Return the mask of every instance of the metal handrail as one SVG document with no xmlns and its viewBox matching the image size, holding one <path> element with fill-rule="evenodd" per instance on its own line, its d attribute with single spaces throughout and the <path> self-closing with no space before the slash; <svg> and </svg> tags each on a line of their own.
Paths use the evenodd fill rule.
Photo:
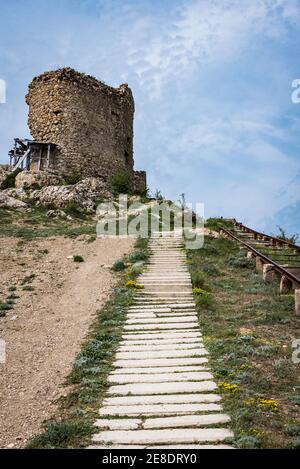
<svg viewBox="0 0 300 469">
<path fill-rule="evenodd" d="M 260 232 L 248 227 L 245 225 L 239 222 L 238 223 L 236 219 L 233 219 L 233 223 L 237 226 L 245 228 L 245 229 L 251 233 L 273 240 L 280 244 L 285 244 L 296 250 L 300 253 L 300 246 L 297 245 L 291 242 L 274 236 L 268 235 L 264 233 Z"/>
<path fill-rule="evenodd" d="M 230 231 L 224 228 L 220 229 L 232 238 L 237 241 L 243 245 L 249 250 L 255 254 L 255 256 L 260 258 L 265 261 L 265 263 L 273 265 L 275 270 L 277 270 L 280 274 L 284 275 L 290 279 L 293 283 L 300 287 L 300 278 L 296 277 L 296 276 L 274 261 L 258 251 L 250 245 L 241 240 L 230 232 Z"/>
</svg>

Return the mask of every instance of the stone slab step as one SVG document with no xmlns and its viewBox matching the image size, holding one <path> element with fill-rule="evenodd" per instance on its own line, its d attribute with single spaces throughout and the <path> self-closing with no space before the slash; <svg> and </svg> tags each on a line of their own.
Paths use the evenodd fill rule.
<svg viewBox="0 0 300 469">
<path fill-rule="evenodd" d="M 108 395 L 144 395 L 151 394 L 149 395 L 160 394 L 189 393 L 206 392 L 214 391 L 217 386 L 213 381 L 203 381 L 199 382 L 181 382 L 159 383 L 139 383 L 120 385 L 115 385 L 111 386 L 108 390 Z"/>
<path fill-rule="evenodd" d="M 221 396 L 215 394 L 196 393 L 192 394 L 167 394 L 149 395 L 145 396 L 141 395 L 137 396 L 122 396 L 106 397 L 103 402 L 103 405 L 110 406 L 142 405 L 159 404 L 198 404 L 217 403 L 221 401 Z"/>
<path fill-rule="evenodd" d="M 193 349 L 183 350 L 179 349 L 169 350 L 147 351 L 140 351 L 138 354 L 138 359 L 140 360 L 147 359 L 152 358 L 150 359 L 161 358 L 175 358 L 190 357 L 205 356 L 209 354 L 205 348 L 199 348 L 197 349 Z M 136 359 L 137 355 L 136 351 L 131 352 L 117 352 L 116 356 L 116 360 L 131 360 Z"/>
<path fill-rule="evenodd" d="M 200 328 L 198 322 L 194 322 L 182 323 L 177 322 L 175 323 L 170 323 L 172 324 L 165 323 L 143 324 L 133 325 L 129 324 L 129 325 L 125 324 L 124 329 L 124 331 L 136 331 L 157 330 L 171 330 L 175 329 L 179 331 L 179 330 L 188 329 L 196 329 Z"/>
<path fill-rule="evenodd" d="M 146 444 L 160 444 L 164 443 L 169 444 L 191 443 L 189 444 L 204 442 L 219 442 L 234 436 L 230 430 L 221 428 L 207 429 L 188 428 L 186 429 L 139 430 L 104 431 L 94 435 L 92 440 L 95 442 L 111 442 L 114 444 L 137 444 L 141 445 Z"/>
<path fill-rule="evenodd" d="M 193 323 L 199 324 L 195 321 L 197 321 L 197 316 L 193 315 L 192 317 L 188 316 L 170 316 L 165 318 L 161 317 L 153 317 L 143 318 L 138 315 L 132 318 L 127 318 L 125 324 L 149 324 L 147 325 L 154 324 L 171 324 L 176 323 L 174 324 L 183 323 Z"/>
<path fill-rule="evenodd" d="M 180 311 L 174 312 L 175 311 L 168 313 L 158 313 L 146 312 L 148 313 L 140 312 L 130 313 L 126 315 L 126 319 L 130 320 L 135 319 L 150 319 L 148 320 L 155 319 L 169 319 L 174 320 L 177 318 L 184 318 L 189 319 L 193 318 L 194 320 L 198 320 L 198 316 L 193 312 Z"/>
<path fill-rule="evenodd" d="M 158 367 L 138 368 L 140 367 L 132 368 L 126 368 L 128 367 L 121 368 L 117 368 L 109 374 L 142 374 L 144 375 L 158 373 L 156 372 L 165 373 L 171 373 L 195 371 L 210 371 L 209 367 L 205 364 L 203 365 L 179 366 L 175 367 L 175 366 L 164 367 L 162 366 Z"/>
<path fill-rule="evenodd" d="M 141 425 L 142 419 L 135 419 L 131 418 L 131 419 L 97 419 L 94 425 L 99 428 L 103 429 L 118 430 L 133 430 L 138 429 L 139 425 Z"/>
<path fill-rule="evenodd" d="M 202 427 L 208 425 L 216 425 L 230 422 L 230 417 L 225 414 L 210 414 L 206 415 L 184 415 L 177 417 L 166 417 L 148 418 L 145 420 L 133 418 L 125 419 L 100 419 L 96 420 L 95 425 L 97 428 L 113 430 L 137 430 L 139 427 L 144 430 L 152 430 L 156 428 L 171 428 L 194 427 Z"/>
<path fill-rule="evenodd" d="M 156 284 L 150 284 L 152 285 L 145 284 L 145 286 L 143 292 L 146 293 L 151 293 L 155 292 L 161 294 L 163 294 L 168 288 L 168 294 L 172 293 L 177 294 L 180 292 L 184 293 L 191 290 L 191 285 L 181 285 L 173 284 L 175 285 L 167 284 L 160 284 L 154 285 Z"/>
<path fill-rule="evenodd" d="M 149 347 L 153 345 L 156 346 L 161 346 L 161 347 L 174 345 L 174 346 L 189 344 L 194 345 L 192 344 L 197 343 L 202 344 L 201 335 L 199 338 L 187 337 L 169 338 L 166 339 L 163 337 L 157 339 L 139 340 L 134 340 L 129 339 L 127 340 L 123 340 L 120 345 L 133 346 Z"/>
<path fill-rule="evenodd" d="M 210 425 L 226 424 L 226 423 L 230 422 L 230 417 L 225 414 L 209 414 L 205 415 L 185 415 L 177 417 L 150 418 L 145 420 L 142 426 L 143 429 L 175 428 L 190 427 L 198 427 Z"/>
<path fill-rule="evenodd" d="M 133 340 L 135 341 L 161 339 L 172 339 L 181 340 L 187 338 L 198 338 L 202 337 L 202 334 L 196 330 L 192 330 L 190 331 L 176 331 L 178 332 L 170 331 L 165 333 L 161 332 L 157 332 L 153 331 L 153 332 L 142 333 L 138 335 L 130 333 L 125 334 L 121 335 L 124 340 Z"/>
<path fill-rule="evenodd" d="M 126 396 L 108 397 L 103 400 L 103 405 L 109 406 L 138 405 L 161 404 L 179 404 L 186 403 L 190 404 L 195 403 L 217 403 L 221 401 L 221 397 L 217 394 L 197 393 L 191 394 L 178 394 L 156 395 L 140 395 L 134 396 L 132 395 Z"/>
<path fill-rule="evenodd" d="M 212 374 L 208 372 L 198 372 L 192 371 L 194 372 L 163 373 L 150 374 L 142 375 L 136 374 L 132 375 L 126 374 L 113 374 L 108 377 L 108 382 L 117 384 L 136 383 L 158 383 L 171 382 L 194 381 L 202 381 L 214 379 L 213 378 Z"/>
<path fill-rule="evenodd" d="M 217 412 L 222 410 L 221 404 L 209 403 L 182 403 L 180 404 L 154 404 L 150 405 L 118 406 L 103 406 L 99 412 L 100 416 L 144 416 L 160 416 L 169 415 L 192 414 L 196 412 Z"/>
<path fill-rule="evenodd" d="M 163 350 L 185 350 L 196 349 L 203 346 L 203 342 L 199 341 L 200 342 L 189 343 L 173 344 L 175 343 L 169 344 L 164 344 L 166 345 L 161 344 L 155 345 L 151 344 L 147 345 L 143 345 L 139 344 L 134 346 L 129 342 L 122 343 L 118 349 L 118 351 L 123 352 L 133 352 L 137 353 L 140 351 L 150 351 L 148 352 Z"/>
<path fill-rule="evenodd" d="M 141 359 L 129 360 L 119 359 L 114 362 L 114 366 L 117 368 L 134 368 L 141 367 L 139 368 L 148 367 L 162 367 L 160 366 L 167 367 L 167 366 L 202 365 L 208 363 L 208 359 L 204 357 L 181 357 L 183 358 L 177 357 L 179 358 L 157 358 Z"/>
</svg>

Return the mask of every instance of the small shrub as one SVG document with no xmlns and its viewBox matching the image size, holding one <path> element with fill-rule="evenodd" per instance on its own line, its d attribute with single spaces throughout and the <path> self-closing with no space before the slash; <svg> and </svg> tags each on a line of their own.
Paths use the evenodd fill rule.
<svg viewBox="0 0 300 469">
<path fill-rule="evenodd" d="M 133 263 L 141 261 L 146 260 L 148 257 L 146 253 L 142 251 L 137 251 L 129 256 L 129 261 Z"/>
<path fill-rule="evenodd" d="M 212 305 L 212 298 L 210 293 L 200 288 L 194 288 L 193 291 L 195 298 L 196 305 L 199 306 L 208 307 Z"/>
<path fill-rule="evenodd" d="M 84 422 L 80 421 L 81 422 L 55 422 L 49 423 L 47 427 L 46 432 L 36 437 L 32 440 L 28 446 L 28 448 L 37 448 L 41 447 L 45 448 L 60 447 L 65 447 L 72 442 L 72 439 L 89 435 L 90 431 L 90 426 Z"/>
<path fill-rule="evenodd" d="M 13 309 L 13 305 L 10 303 L 7 302 L 5 303 L 0 304 L 0 311 L 7 311 Z"/>
<path fill-rule="evenodd" d="M 300 424 L 290 424 L 285 427 L 285 433 L 290 436 L 300 436 Z"/>
<path fill-rule="evenodd" d="M 290 449 L 300 449 L 300 438 L 294 438 L 291 443 L 290 445 Z"/>
<path fill-rule="evenodd" d="M 21 289 L 24 291 L 34 291 L 34 287 L 33 287 L 29 285 L 25 286 Z"/>
<path fill-rule="evenodd" d="M 64 178 L 64 181 L 65 185 L 74 185 L 81 181 L 82 179 L 82 178 L 79 173 L 74 173 L 70 175 L 69 175 Z"/>
<path fill-rule="evenodd" d="M 83 215 L 82 209 L 81 208 L 76 202 L 72 201 L 68 203 L 64 209 L 65 213 L 68 215 L 75 217 L 82 217 Z"/>
<path fill-rule="evenodd" d="M 123 260 L 119 260 L 115 262 L 112 268 L 113 271 L 118 272 L 123 270 L 127 267 L 126 266 Z"/>
<path fill-rule="evenodd" d="M 154 194 L 154 199 L 160 201 L 162 201 L 164 198 L 160 190 L 156 189 L 155 193 Z"/>
<path fill-rule="evenodd" d="M 82 256 L 78 255 L 74 255 L 73 257 L 73 261 L 76 263 L 80 263 L 84 262 L 84 258 Z"/>
<path fill-rule="evenodd" d="M 132 189 L 131 181 L 129 175 L 126 171 L 122 171 L 118 173 L 112 178 L 112 188 L 114 193 L 117 194 L 127 194 L 131 193 Z"/>
<path fill-rule="evenodd" d="M 243 252 L 241 252 L 234 256 L 231 256 L 228 261 L 228 265 L 235 268 L 248 268 L 253 267 L 254 263 L 253 260 L 247 258 Z"/>
<path fill-rule="evenodd" d="M 220 271 L 215 266 L 211 265 L 204 265 L 202 268 L 203 271 L 207 274 L 211 276 L 216 276 L 220 275 Z"/>
<path fill-rule="evenodd" d="M 33 279 L 35 278 L 35 274 L 32 274 L 28 276 L 25 276 L 21 283 L 22 283 L 22 285 L 30 283 L 32 283 Z"/>
<path fill-rule="evenodd" d="M 282 227 L 278 226 L 279 233 L 277 236 L 278 238 L 291 243 L 294 244 L 296 244 L 299 238 L 299 234 L 289 235 L 287 233 Z"/>
<path fill-rule="evenodd" d="M 19 298 L 19 296 L 14 294 L 13 292 L 12 294 L 10 294 L 7 298 L 7 300 L 14 300 Z"/>
<path fill-rule="evenodd" d="M 249 449 L 256 448 L 260 448 L 262 443 L 261 439 L 257 437 L 250 435 L 246 435 L 240 437 L 235 440 L 235 443 L 238 448 Z"/>
<path fill-rule="evenodd" d="M 204 276 L 201 272 L 197 271 L 193 272 L 192 271 L 191 277 L 192 283 L 196 290 L 197 289 L 202 289 L 205 285 L 205 280 Z"/>
</svg>

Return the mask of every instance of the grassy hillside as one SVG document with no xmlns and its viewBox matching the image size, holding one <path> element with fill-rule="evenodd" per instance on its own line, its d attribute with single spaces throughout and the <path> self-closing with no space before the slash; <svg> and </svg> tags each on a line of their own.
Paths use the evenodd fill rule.
<svg viewBox="0 0 300 469">
<path fill-rule="evenodd" d="M 224 238 L 215 239 L 208 236 L 202 249 L 188 251 L 188 260 L 198 307 L 200 325 L 204 336 L 205 343 L 210 353 L 211 367 L 219 386 L 219 392 L 223 393 L 225 410 L 231 415 L 236 445 L 242 448 L 300 448 L 300 393 L 299 366 L 292 363 L 292 341 L 296 338 L 300 338 L 300 318 L 294 314 L 294 295 L 280 296 L 278 283 L 265 284 L 260 275 L 256 272 L 254 263 L 246 258 L 245 253 L 241 251 L 237 243 Z M 222 220 L 210 220 L 206 226 L 215 229 L 223 224 Z"/>
</svg>

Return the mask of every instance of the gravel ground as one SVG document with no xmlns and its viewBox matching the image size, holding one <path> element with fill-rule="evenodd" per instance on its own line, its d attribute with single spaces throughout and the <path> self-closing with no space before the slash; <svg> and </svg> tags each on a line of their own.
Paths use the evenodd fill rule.
<svg viewBox="0 0 300 469">
<path fill-rule="evenodd" d="M 0 364 L 0 448 L 14 448 L 23 447 L 31 436 L 40 431 L 43 422 L 55 412 L 54 400 L 67 393 L 67 389 L 63 384 L 96 312 L 107 299 L 115 280 L 109 268 L 114 262 L 132 249 L 134 243 L 132 239 L 100 239 L 88 244 L 83 236 L 75 240 L 57 237 L 27 242 L 23 245 L 14 238 L 1 238 L 0 249 L 0 268 L 1 276 L 0 299 L 3 303 L 9 294 L 8 290 L 11 285 L 16 285 L 15 294 L 20 297 L 12 310 L 8 311 L 6 317 L 0 319 L 0 338 L 6 341 L 7 360 L 5 364 Z M 81 263 L 74 263 L 72 255 L 81 255 L 85 261 Z M 33 288 L 32 292 L 23 289 L 26 285 Z M 34 275 L 31 280 L 27 278 Z"/>
</svg>

